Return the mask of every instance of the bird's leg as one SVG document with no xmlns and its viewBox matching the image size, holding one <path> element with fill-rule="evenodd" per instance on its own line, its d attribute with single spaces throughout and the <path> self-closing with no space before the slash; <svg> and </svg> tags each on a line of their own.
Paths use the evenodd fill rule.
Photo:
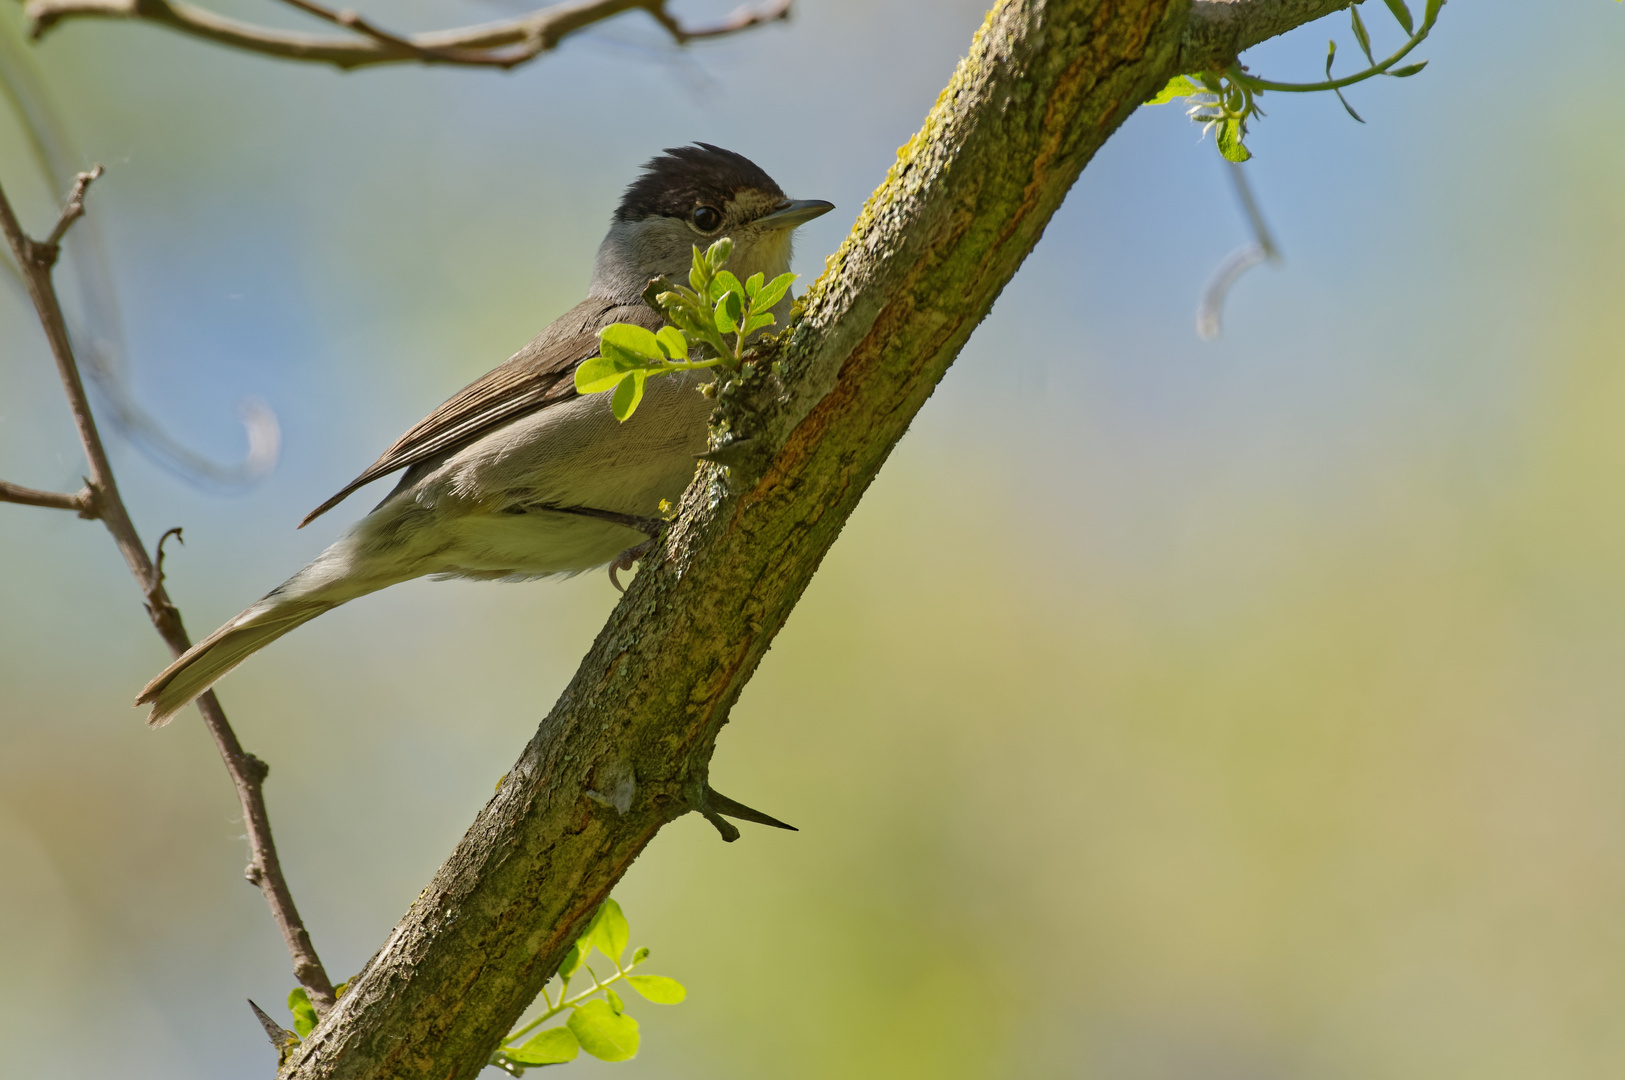
<svg viewBox="0 0 1625 1080">
<path fill-rule="evenodd" d="M 667 522 L 658 517 L 645 517 L 583 507 L 562 507 L 550 506 L 543 508 L 555 512 L 571 514 L 599 519 L 644 533 L 648 539 L 621 552 L 610 564 L 608 570 L 611 582 L 621 593 L 626 591 L 618 580 L 617 571 L 629 569 L 652 550 Z"/>
</svg>

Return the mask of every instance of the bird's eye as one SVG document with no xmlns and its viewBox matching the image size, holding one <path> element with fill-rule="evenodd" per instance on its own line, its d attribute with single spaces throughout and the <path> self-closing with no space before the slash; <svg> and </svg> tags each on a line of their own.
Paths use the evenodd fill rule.
<svg viewBox="0 0 1625 1080">
<path fill-rule="evenodd" d="M 722 224 L 722 214 L 713 207 L 701 205 L 692 212 L 691 219 L 696 228 L 703 232 L 708 233 L 715 231 Z"/>
</svg>

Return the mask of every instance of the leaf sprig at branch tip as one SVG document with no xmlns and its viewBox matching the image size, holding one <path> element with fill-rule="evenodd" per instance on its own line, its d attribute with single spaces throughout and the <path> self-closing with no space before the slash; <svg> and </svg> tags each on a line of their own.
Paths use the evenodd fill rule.
<svg viewBox="0 0 1625 1080">
<path fill-rule="evenodd" d="M 634 324 L 615 323 L 600 332 L 600 355 L 586 360 L 576 370 L 573 382 L 581 395 L 613 391 L 612 408 L 617 420 L 626 421 L 641 403 L 647 379 L 675 372 L 717 367 L 737 372 L 746 360 L 748 339 L 776 323 L 771 310 L 785 295 L 798 275 L 786 272 L 767 282 L 761 272 L 742 282 L 724 267 L 733 250 L 732 240 L 724 236 L 703 252 L 695 245 L 688 287 L 657 279 L 651 288 L 653 302 L 669 323 L 656 333 Z"/>
<path fill-rule="evenodd" d="M 1405 0 L 1383 0 L 1408 37 L 1404 44 L 1384 61 L 1375 60 L 1369 34 L 1355 2 L 1349 6 L 1353 36 L 1370 65 L 1355 74 L 1333 78 L 1332 67 L 1336 53 L 1336 40 L 1329 41 L 1325 81 L 1314 83 L 1284 83 L 1254 77 L 1235 59 L 1224 69 L 1177 76 L 1145 104 L 1156 105 L 1186 98 L 1193 103 L 1186 114 L 1216 133 L 1216 144 L 1222 156 L 1231 162 L 1245 162 L 1253 156 L 1244 143 L 1250 119 L 1265 116 L 1255 101 L 1265 91 L 1292 93 L 1334 92 L 1353 120 L 1365 122 L 1343 96 L 1341 89 L 1380 75 L 1403 78 L 1419 73 L 1428 61 L 1395 66 L 1429 35 L 1446 0 L 1427 0 L 1422 23 L 1416 26 Z"/>
<path fill-rule="evenodd" d="M 629 941 L 629 925 L 618 903 L 611 898 L 602 903 L 584 935 L 576 941 L 560 966 L 556 1000 L 544 986 L 541 994 L 547 1007 L 542 1014 L 509 1035 L 489 1061 L 513 1076 L 522 1076 L 525 1068 L 569 1062 L 582 1051 L 607 1062 L 627 1061 L 638 1053 L 640 1039 L 638 1022 L 626 1012 L 624 1002 L 611 985 L 623 981 L 651 1003 L 676 1004 L 686 999 L 686 989 L 677 981 L 666 976 L 632 974 L 649 957 L 649 948 L 637 947 L 625 967 L 620 963 Z M 587 961 L 593 949 L 608 959 L 616 974 L 601 980 Z M 546 1028 L 526 1040 L 525 1035 L 568 1009 L 571 1015 L 563 1026 Z M 571 982 L 584 970 L 592 981 L 592 987 L 570 995 Z"/>
</svg>

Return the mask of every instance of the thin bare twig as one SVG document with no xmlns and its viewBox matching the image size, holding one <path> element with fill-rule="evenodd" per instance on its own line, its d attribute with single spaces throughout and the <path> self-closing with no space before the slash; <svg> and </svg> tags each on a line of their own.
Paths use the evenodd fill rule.
<svg viewBox="0 0 1625 1080">
<path fill-rule="evenodd" d="M 666 10 L 666 0 L 566 0 L 519 17 L 453 29 L 416 34 L 395 34 L 354 12 L 331 9 L 312 0 L 283 0 L 295 8 L 356 33 L 356 37 L 336 37 L 275 29 L 231 18 L 180 0 L 29 0 L 24 9 L 31 21 L 30 35 L 38 38 L 60 22 L 75 18 L 112 18 L 148 21 L 220 44 L 287 59 L 330 64 L 342 69 L 403 62 L 460 66 L 517 67 L 554 48 L 568 35 L 632 9 L 647 11 L 679 42 L 722 36 L 788 17 L 792 0 L 769 0 L 762 8 L 743 7 L 714 25 L 686 28 Z"/>
<path fill-rule="evenodd" d="M 73 494 L 39 490 L 0 481 L 0 501 L 42 507 L 75 511 L 82 517 L 93 518 L 97 516 L 92 491 L 88 486 Z"/>
<path fill-rule="evenodd" d="M 649 4 L 648 9 L 679 45 L 688 41 L 723 36 L 771 22 L 790 19 L 791 0 L 778 0 L 759 7 L 743 4 L 717 23 L 696 29 L 686 29 L 666 11 L 663 3 Z"/>
<path fill-rule="evenodd" d="M 79 175 L 55 228 L 44 242 L 33 240 L 23 231 L 4 192 L 0 188 L 0 226 L 26 284 L 58 368 L 90 472 L 85 491 L 76 496 L 32 493 L 79 501 L 106 525 L 142 592 L 150 619 L 174 655 L 178 657 L 191 646 L 180 615 L 164 588 L 161 571 L 142 544 L 121 497 L 85 392 L 52 278 L 61 238 L 82 213 L 85 190 L 102 172 L 101 166 Z M 202 714 L 236 788 L 246 823 L 251 859 L 245 875 L 263 891 L 291 955 L 296 976 L 320 1011 L 324 1012 L 335 1001 L 334 989 L 317 955 L 293 901 L 278 860 L 262 792 L 269 766 L 243 749 L 212 691 L 197 700 Z M 35 505 L 61 505 L 54 501 Z"/>
</svg>

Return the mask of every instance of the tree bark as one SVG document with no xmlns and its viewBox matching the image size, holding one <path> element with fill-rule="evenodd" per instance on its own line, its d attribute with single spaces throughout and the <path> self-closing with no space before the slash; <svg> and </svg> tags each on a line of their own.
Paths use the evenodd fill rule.
<svg viewBox="0 0 1625 1080">
<path fill-rule="evenodd" d="M 1192 4 L 1185 0 L 1009 0 L 994 8 L 918 134 L 909 142 L 804 301 L 775 373 L 751 371 L 720 394 L 711 463 L 703 465 L 659 551 L 647 561 L 563 694 L 455 851 L 338 1004 L 285 1065 L 283 1078 L 472 1078 L 544 984 L 594 910 L 663 825 L 692 809 L 708 810 L 708 762 L 730 709 L 874 476 L 965 342 L 1019 267 L 1086 163 L 1125 118 L 1175 74 L 1226 62 L 1260 39 L 1346 5 L 1335 0 L 1243 0 Z"/>
</svg>

